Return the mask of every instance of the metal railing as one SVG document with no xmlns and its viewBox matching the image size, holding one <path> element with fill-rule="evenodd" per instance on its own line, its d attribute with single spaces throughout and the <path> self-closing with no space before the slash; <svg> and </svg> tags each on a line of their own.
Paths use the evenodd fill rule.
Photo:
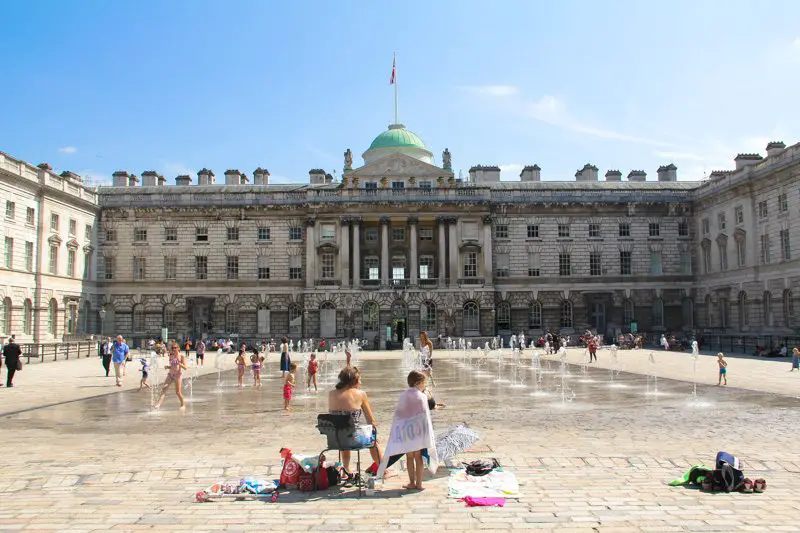
<svg viewBox="0 0 800 533">
<path fill-rule="evenodd" d="M 22 356 L 28 364 L 33 363 L 38 363 L 91 357 L 95 357 L 99 355 L 99 341 L 84 341 L 80 342 L 21 344 Z"/>
</svg>

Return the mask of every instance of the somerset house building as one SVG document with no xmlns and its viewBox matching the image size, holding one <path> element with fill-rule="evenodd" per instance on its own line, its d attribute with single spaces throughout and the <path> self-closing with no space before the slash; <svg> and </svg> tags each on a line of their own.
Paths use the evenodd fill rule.
<svg viewBox="0 0 800 533">
<path fill-rule="evenodd" d="M 795 310 L 800 289 L 800 262 L 791 245 L 800 241 L 800 145 L 768 144 L 765 155 L 738 154 L 734 170 L 715 171 L 703 182 L 677 181 L 678 168 L 668 163 L 649 176 L 641 169 L 623 173 L 584 164 L 571 180 L 541 181 L 543 170 L 536 164 L 524 167 L 517 182 L 501 181 L 498 166 L 473 165 L 464 181 L 454 176 L 449 150 L 443 150 L 440 167 L 420 137 L 396 123 L 372 140 L 359 166 L 348 148 L 339 182 L 322 169 L 310 169 L 308 184 L 272 184 L 267 169 L 214 171 L 207 169 L 168 180 L 154 171 L 113 173 L 113 186 L 89 188 L 72 172 L 54 173 L 48 164 L 33 166 L 0 152 L 0 185 L 5 201 L 3 261 L 0 265 L 0 336 L 15 332 L 20 342 L 52 342 L 87 333 L 120 333 L 135 340 L 160 336 L 164 326 L 171 337 L 230 336 L 252 340 L 287 335 L 293 338 L 400 338 L 426 331 L 432 336 L 486 337 L 521 332 L 534 337 L 546 330 L 574 333 L 590 329 L 609 335 L 634 329 L 649 334 L 707 331 L 746 335 L 794 335 L 800 326 Z"/>
</svg>

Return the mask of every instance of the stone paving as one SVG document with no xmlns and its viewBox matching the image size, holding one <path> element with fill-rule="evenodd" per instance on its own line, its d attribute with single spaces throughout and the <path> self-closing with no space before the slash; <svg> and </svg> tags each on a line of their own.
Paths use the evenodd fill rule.
<svg viewBox="0 0 800 533">
<path fill-rule="evenodd" d="M 691 383 L 666 379 L 667 375 L 691 380 L 687 354 L 657 354 L 659 394 L 647 394 L 654 384 L 641 374 L 620 372 L 610 384 L 609 355 L 602 351 L 596 368 L 570 367 L 566 381 L 570 402 L 561 403 L 559 361 L 550 358 L 542 365 L 550 369 L 538 386 L 529 368 L 520 371 L 525 389 L 498 382 L 496 358 L 477 369 L 465 367 L 456 355 L 437 350 L 436 397 L 448 407 L 432 413 L 437 429 L 464 421 L 481 434 L 481 441 L 461 458 L 495 457 L 518 476 L 523 495 L 502 508 L 468 508 L 446 497 L 447 469 L 428 481 L 424 492 L 407 494 L 399 489 L 406 476 L 400 469 L 374 497 L 357 498 L 352 491 L 281 495 L 278 502 L 234 501 L 194 504 L 193 493 L 214 481 L 256 475 L 270 479 L 278 476 L 279 448 L 286 445 L 299 452 L 316 453 L 325 443 L 314 427 L 316 414 L 325 410 L 325 393 L 297 400 L 292 414 L 281 411 L 280 382 L 273 371 L 261 390 L 235 388 L 233 372 L 225 372 L 219 387 L 211 355 L 193 390 L 193 400 L 182 413 L 171 394 L 159 414 L 149 412 L 149 395 L 106 385 L 98 359 L 26 366 L 13 390 L 0 389 L 3 458 L 0 462 L 0 531 L 358 531 L 363 530 L 438 531 L 531 529 L 563 532 L 692 531 L 798 531 L 800 470 L 798 427 L 800 402 L 793 391 L 787 364 L 741 358 L 730 361 L 732 387 L 717 387 L 712 357 L 698 362 L 699 400 L 690 399 Z M 765 494 L 712 494 L 664 485 L 698 462 L 711 463 L 718 449 L 726 449 L 747 461 L 746 475 L 768 479 Z M 404 380 L 399 353 L 363 354 L 364 388 L 371 394 L 380 430 L 386 430 Z M 649 372 L 647 352 L 618 352 L 619 366 L 628 371 Z M 131 373 L 125 387 L 138 386 L 137 372 Z M 569 360 L 580 361 L 582 350 L 570 350 Z M 500 366 L 504 378 L 510 377 L 511 365 Z M 783 395 L 758 390 L 784 390 Z"/>
</svg>

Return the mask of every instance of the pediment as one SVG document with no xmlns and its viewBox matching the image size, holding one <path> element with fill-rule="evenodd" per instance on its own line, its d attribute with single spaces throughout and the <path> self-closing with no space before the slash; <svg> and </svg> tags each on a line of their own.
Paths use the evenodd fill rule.
<svg viewBox="0 0 800 533">
<path fill-rule="evenodd" d="M 370 164 L 366 165 L 347 173 L 347 178 L 379 178 L 383 177 L 392 178 L 405 178 L 414 177 L 418 179 L 435 179 L 439 177 L 449 178 L 453 176 L 453 172 L 424 162 L 402 153 L 394 153 Z"/>
<path fill-rule="evenodd" d="M 58 234 L 52 234 L 48 239 L 48 243 L 52 246 L 58 246 L 63 242 L 61 238 L 60 238 Z"/>
<path fill-rule="evenodd" d="M 68 241 L 66 245 L 68 249 L 76 250 L 79 246 L 79 244 L 76 239 L 73 238 Z"/>
</svg>

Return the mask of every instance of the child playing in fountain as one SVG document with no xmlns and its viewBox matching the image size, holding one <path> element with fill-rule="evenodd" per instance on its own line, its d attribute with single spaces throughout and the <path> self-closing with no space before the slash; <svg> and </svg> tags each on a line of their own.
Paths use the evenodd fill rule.
<svg viewBox="0 0 800 533">
<path fill-rule="evenodd" d="M 146 388 L 147 390 L 151 390 L 151 386 L 147 383 L 149 372 L 149 368 L 150 366 L 148 362 L 145 358 L 140 358 L 140 362 L 142 366 L 141 371 L 142 376 L 141 378 L 139 391 Z"/>
<path fill-rule="evenodd" d="M 254 380 L 254 384 L 255 388 L 260 389 L 261 387 L 261 369 L 264 361 L 264 357 L 257 352 L 252 353 L 250 358 L 251 362 L 251 367 L 253 374 Z"/>
<path fill-rule="evenodd" d="M 316 353 L 311 353 L 307 368 L 307 388 L 310 390 L 311 383 L 313 382 L 314 388 L 316 394 L 318 392 L 317 383 L 317 379 L 318 365 Z"/>
<path fill-rule="evenodd" d="M 718 360 L 717 361 L 719 368 L 719 373 L 718 386 L 722 384 L 723 385 L 727 385 L 727 363 L 722 352 L 719 352 L 717 355 Z"/>
<path fill-rule="evenodd" d="M 237 367 L 237 374 L 238 386 L 243 389 L 244 385 L 243 380 L 246 367 L 246 363 L 244 353 L 244 351 L 240 351 L 235 360 L 235 363 Z"/>
<path fill-rule="evenodd" d="M 289 367 L 289 371 L 285 378 L 285 382 L 283 386 L 284 410 L 289 411 L 291 410 L 290 403 L 292 396 L 292 392 L 295 386 L 296 386 L 295 373 L 297 369 L 297 363 L 291 363 Z"/>
</svg>

